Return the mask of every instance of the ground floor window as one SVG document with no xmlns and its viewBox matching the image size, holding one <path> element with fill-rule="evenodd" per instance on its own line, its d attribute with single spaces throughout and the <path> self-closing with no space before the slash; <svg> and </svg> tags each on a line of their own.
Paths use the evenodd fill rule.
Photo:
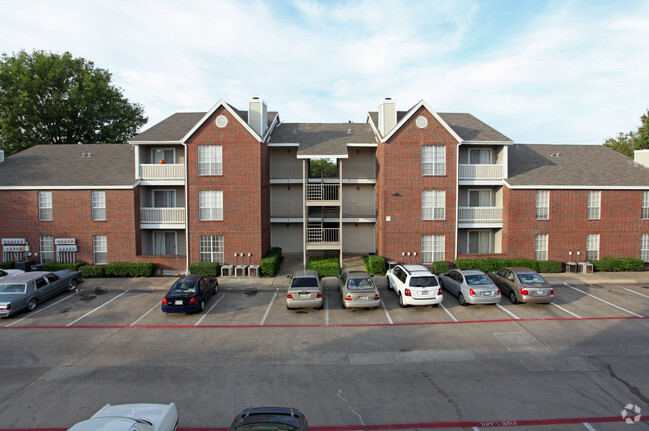
<svg viewBox="0 0 649 431">
<path fill-rule="evenodd" d="M 642 234 L 641 243 L 641 258 L 643 261 L 648 262 L 649 260 L 649 234 Z"/>
<path fill-rule="evenodd" d="M 441 261 L 445 260 L 445 235 L 422 235 L 422 264 L 430 264 L 434 262 Z"/>
<path fill-rule="evenodd" d="M 103 265 L 107 264 L 107 235 L 94 235 L 93 238 L 93 254 L 94 264 L 99 265 Z"/>
<path fill-rule="evenodd" d="M 224 263 L 224 240 L 223 236 L 209 235 L 211 236 L 200 236 L 199 240 L 200 258 L 200 262 L 213 262 Z"/>
<path fill-rule="evenodd" d="M 535 237 L 535 260 L 540 261 L 544 260 L 548 260 L 548 234 L 536 234 Z"/>
<path fill-rule="evenodd" d="M 600 236 L 599 234 L 588 234 L 586 242 L 586 257 L 587 261 L 594 260 L 599 260 Z"/>
<path fill-rule="evenodd" d="M 55 246 L 54 237 L 51 235 L 40 235 L 40 241 L 41 263 L 49 263 L 55 261 Z"/>
</svg>

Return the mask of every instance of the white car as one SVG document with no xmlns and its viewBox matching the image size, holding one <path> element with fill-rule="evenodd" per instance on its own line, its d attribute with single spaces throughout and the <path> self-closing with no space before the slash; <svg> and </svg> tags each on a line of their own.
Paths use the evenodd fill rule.
<svg viewBox="0 0 649 431">
<path fill-rule="evenodd" d="M 412 305 L 430 305 L 437 306 L 443 301 L 442 288 L 436 275 L 431 272 L 425 266 L 421 265 L 404 264 L 398 265 L 388 270 L 386 274 L 388 283 L 388 287 L 396 292 L 399 298 L 399 306 L 404 307 Z"/>
<path fill-rule="evenodd" d="M 0 281 L 8 278 L 18 274 L 24 273 L 24 271 L 23 270 L 15 269 L 0 269 Z"/>
<path fill-rule="evenodd" d="M 176 430 L 178 423 L 178 416 L 175 404 L 173 402 L 167 405 L 163 404 L 141 403 L 117 405 L 107 404 L 89 419 L 78 423 L 67 430 L 69 431 L 95 431 L 99 430 L 106 431 L 172 431 Z"/>
</svg>

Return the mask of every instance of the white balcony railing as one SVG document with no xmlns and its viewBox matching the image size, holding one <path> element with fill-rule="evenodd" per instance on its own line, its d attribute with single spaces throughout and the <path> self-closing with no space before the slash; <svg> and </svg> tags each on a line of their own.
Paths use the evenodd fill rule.
<svg viewBox="0 0 649 431">
<path fill-rule="evenodd" d="M 459 207 L 458 216 L 458 222 L 461 223 L 502 223 L 502 207 Z"/>
<path fill-rule="evenodd" d="M 349 203 L 344 203 L 342 207 L 343 217 L 376 217 L 376 208 L 374 202 L 351 202 Z"/>
<path fill-rule="evenodd" d="M 504 165 L 498 164 L 459 164 L 459 173 L 458 175 L 460 180 L 494 181 L 503 179 L 504 175 Z"/>
<path fill-rule="evenodd" d="M 156 181 L 169 180 L 184 180 L 184 164 L 140 164 L 140 176 L 142 180 Z"/>
<path fill-rule="evenodd" d="M 271 217 L 302 217 L 302 202 L 273 202 L 271 205 Z"/>
<path fill-rule="evenodd" d="M 141 224 L 185 224 L 185 208 L 141 208 Z"/>
<path fill-rule="evenodd" d="M 307 243 L 311 244 L 324 243 L 339 243 L 339 228 L 307 228 Z"/>
<path fill-rule="evenodd" d="M 307 184 L 307 195 L 306 197 L 307 201 L 338 201 L 340 194 L 340 185 L 336 184 Z"/>
</svg>

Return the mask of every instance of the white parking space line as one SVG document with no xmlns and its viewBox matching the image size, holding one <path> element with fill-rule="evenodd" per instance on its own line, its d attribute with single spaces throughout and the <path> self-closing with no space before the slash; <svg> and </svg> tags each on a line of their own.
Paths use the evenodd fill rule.
<svg viewBox="0 0 649 431">
<path fill-rule="evenodd" d="M 512 317 L 517 320 L 520 320 L 520 318 L 513 313 L 508 310 L 500 305 L 501 304 L 495 304 L 499 309 Z"/>
<path fill-rule="evenodd" d="M 440 302 L 440 307 L 449 315 L 454 322 L 458 322 L 458 321 L 450 311 L 441 303 Z"/>
<path fill-rule="evenodd" d="M 9 324 L 5 325 L 5 327 L 8 327 L 20 322 L 45 310 L 66 300 L 71 298 L 80 292 L 84 290 L 82 289 L 79 290 L 74 292 L 73 294 L 59 300 L 51 304 L 46 307 L 38 309 L 30 313 L 26 316 Z"/>
<path fill-rule="evenodd" d="M 273 303 L 278 293 L 279 289 L 280 288 L 277 288 L 275 293 L 274 294 L 260 323 L 260 326 L 263 326 L 267 318 Z"/>
<path fill-rule="evenodd" d="M 329 326 L 329 313 L 328 300 L 327 295 L 324 295 L 323 297 L 325 313 L 325 326 Z"/>
<path fill-rule="evenodd" d="M 194 326 L 199 326 L 202 321 L 207 317 L 212 310 L 225 296 L 225 294 L 223 294 L 207 311 L 203 313 L 202 317 L 196 322 Z"/>
<path fill-rule="evenodd" d="M 380 301 L 385 313 L 388 320 L 389 324 L 394 324 L 393 320 L 392 320 L 390 315 L 382 299 Z"/>
<path fill-rule="evenodd" d="M 139 318 L 135 321 L 128 326 L 134 326 L 145 317 L 155 309 L 160 306 L 162 305 L 158 302 L 151 308 Z"/>
<path fill-rule="evenodd" d="M 550 305 L 552 305 L 573 316 L 577 318 L 581 319 L 582 317 L 564 308 L 553 302 L 551 302 Z"/>
<path fill-rule="evenodd" d="M 626 290 L 640 296 L 647 298 L 649 298 L 649 296 L 645 295 L 630 289 L 626 288 L 623 289 Z"/>
<path fill-rule="evenodd" d="M 643 317 L 643 316 L 616 305 L 602 299 L 589 293 L 565 283 L 564 283 L 566 286 L 571 288 L 591 297 L 607 304 L 623 311 L 633 315 L 637 317 Z"/>
<path fill-rule="evenodd" d="M 596 431 L 596 429 L 588 423 L 583 423 L 583 424 L 586 428 L 587 429 L 590 431 Z"/>
<path fill-rule="evenodd" d="M 106 305 L 117 299 L 127 293 L 130 289 L 127 289 L 126 291 L 120 294 L 103 304 L 90 311 L 72 322 L 66 325 L 66 327 L 68 327 L 81 320 L 87 316 L 91 314 L 100 309 Z"/>
</svg>

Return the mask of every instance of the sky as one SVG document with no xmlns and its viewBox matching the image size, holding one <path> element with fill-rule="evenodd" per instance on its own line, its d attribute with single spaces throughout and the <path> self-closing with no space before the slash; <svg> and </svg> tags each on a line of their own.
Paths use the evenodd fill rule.
<svg viewBox="0 0 649 431">
<path fill-rule="evenodd" d="M 404 112 L 423 99 L 436 112 L 469 112 L 518 143 L 601 144 L 607 139 L 636 129 L 649 106 L 649 2 L 645 0 L 584 1 L 502 0 L 359 1 L 99 0 L 16 1 L 0 0 L 0 52 L 8 55 L 39 50 L 81 57 L 112 73 L 112 81 L 130 102 L 142 105 L 149 120 L 144 130 L 176 112 L 206 112 L 221 99 L 243 111 L 252 97 L 264 99 L 270 111 L 278 111 L 283 122 L 366 122 L 368 111 L 376 111 L 381 100 L 390 96 Z"/>
</svg>

